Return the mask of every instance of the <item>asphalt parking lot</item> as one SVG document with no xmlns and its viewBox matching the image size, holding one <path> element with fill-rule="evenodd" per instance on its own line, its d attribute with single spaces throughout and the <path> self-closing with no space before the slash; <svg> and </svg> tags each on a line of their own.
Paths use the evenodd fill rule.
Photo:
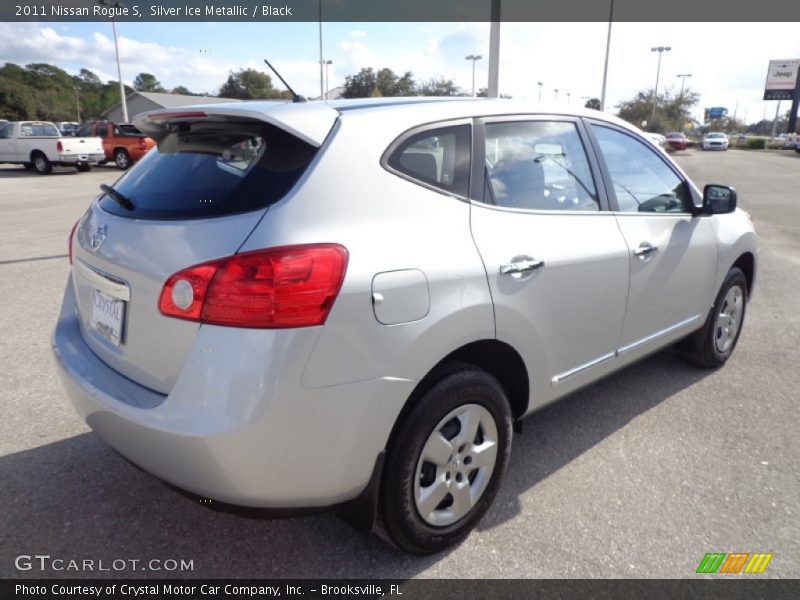
<svg viewBox="0 0 800 600">
<path fill-rule="evenodd" d="M 534 415 L 515 441 L 509 473 L 493 508 L 466 542 L 448 553 L 421 559 L 399 554 L 374 537 L 360 534 L 331 514 L 274 522 L 215 512 L 184 497 L 121 459 L 75 416 L 61 389 L 48 345 L 68 274 L 65 237 L 101 184 L 113 182 L 121 172 L 106 166 L 84 175 L 68 169 L 43 178 L 17 167 L 0 166 L 0 506 L 0 577 L 169 576 L 177 573 L 126 570 L 116 572 L 16 571 L 14 561 L 20 554 L 47 554 L 68 560 L 192 559 L 193 571 L 177 575 L 200 577 L 443 577 L 691 577 L 706 552 L 774 552 L 764 577 L 800 577 L 800 331 L 800 154 L 734 151 L 720 153 L 686 152 L 676 158 L 698 184 L 725 183 L 737 187 L 741 206 L 750 212 L 763 245 L 757 287 L 738 349 L 724 370 L 706 371 L 688 365 L 671 351 L 662 352 Z"/>
</svg>

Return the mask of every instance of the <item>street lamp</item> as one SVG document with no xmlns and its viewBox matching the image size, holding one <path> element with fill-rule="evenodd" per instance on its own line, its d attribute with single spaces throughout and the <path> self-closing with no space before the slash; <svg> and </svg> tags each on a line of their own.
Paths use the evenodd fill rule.
<svg viewBox="0 0 800 600">
<path fill-rule="evenodd" d="M 329 88 L 329 77 L 328 66 L 332 64 L 333 60 L 324 60 L 320 62 L 324 67 L 325 77 L 324 92 L 321 98 L 326 101 L 328 100 Z"/>
<path fill-rule="evenodd" d="M 609 57 L 610 53 L 610 48 L 612 27 L 614 6 L 614 0 L 610 0 L 609 23 L 608 21 L 607 39 L 605 56 L 600 105 L 600 111 L 604 111 L 605 106 Z"/>
<path fill-rule="evenodd" d="M 474 55 L 472 54 L 465 57 L 465 60 L 472 60 L 472 95 L 474 98 L 476 94 L 475 91 L 475 65 L 477 61 L 482 59 L 482 55 Z"/>
<path fill-rule="evenodd" d="M 124 123 L 129 121 L 126 98 L 122 76 L 119 55 L 118 42 L 115 24 L 115 20 L 112 16 L 111 21 L 114 39 L 115 51 L 118 74 L 121 102 L 121 106 L 123 114 Z M 118 0 L 113 2 L 109 0 L 97 0 L 99 5 L 120 8 L 121 4 Z"/>
<path fill-rule="evenodd" d="M 570 104 L 570 100 L 571 94 L 570 92 L 566 92 L 568 106 Z"/>
<path fill-rule="evenodd" d="M 660 74 L 660 70 L 662 54 L 671 50 L 671 47 L 667 46 L 659 46 L 651 48 L 651 52 L 658 52 L 658 60 L 656 81 L 654 90 L 652 107 L 651 116 L 651 123 L 654 119 L 655 112 L 657 101 L 657 94 Z"/>
<path fill-rule="evenodd" d="M 559 90 L 556 88 L 554 88 L 555 102 L 558 103 L 558 94 Z"/>
<path fill-rule="evenodd" d="M 682 101 L 683 97 L 685 82 L 686 78 L 691 77 L 692 77 L 692 74 L 688 73 L 689 74 L 679 74 L 676 76 L 682 79 L 682 81 L 680 94 L 680 98 Z"/>
<path fill-rule="evenodd" d="M 539 86 L 539 94 L 538 99 L 540 103 L 542 98 L 543 81 L 542 83 L 541 81 L 536 84 Z"/>
</svg>

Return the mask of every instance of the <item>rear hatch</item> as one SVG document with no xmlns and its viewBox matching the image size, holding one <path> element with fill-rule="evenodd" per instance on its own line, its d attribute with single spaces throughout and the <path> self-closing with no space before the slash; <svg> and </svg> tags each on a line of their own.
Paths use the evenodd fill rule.
<svg viewBox="0 0 800 600">
<path fill-rule="evenodd" d="M 77 229 L 73 241 L 73 282 L 83 337 L 97 356 L 117 371 L 147 388 L 166 394 L 172 388 L 201 324 L 164 316 L 157 305 L 165 281 L 175 272 L 200 263 L 235 254 L 272 204 L 287 195 L 310 164 L 324 138 L 323 129 L 330 131 L 339 113 L 312 109 L 318 120 L 305 130 L 294 127 L 292 117 L 282 121 L 243 107 L 236 112 L 169 111 L 147 114 L 137 126 L 156 140 L 158 145 L 112 186 L 115 193 L 103 193 L 92 204 Z"/>
</svg>

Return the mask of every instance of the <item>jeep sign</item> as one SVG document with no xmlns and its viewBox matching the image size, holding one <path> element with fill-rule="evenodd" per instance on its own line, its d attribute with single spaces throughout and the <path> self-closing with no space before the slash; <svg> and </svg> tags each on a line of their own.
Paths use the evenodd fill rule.
<svg viewBox="0 0 800 600">
<path fill-rule="evenodd" d="M 790 60 L 770 60 L 769 65 L 764 94 L 764 100 L 793 100 L 798 78 L 798 71 L 800 68 L 800 59 L 792 59 Z"/>
</svg>

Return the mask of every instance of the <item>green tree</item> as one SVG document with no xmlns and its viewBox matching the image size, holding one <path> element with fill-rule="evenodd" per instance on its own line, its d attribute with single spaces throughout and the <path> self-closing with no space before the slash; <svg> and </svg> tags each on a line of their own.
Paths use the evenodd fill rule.
<svg viewBox="0 0 800 600">
<path fill-rule="evenodd" d="M 133 86 L 136 91 L 143 92 L 150 92 L 163 93 L 165 90 L 158 79 L 153 75 L 149 73 L 139 73 L 134 80 Z"/>
<path fill-rule="evenodd" d="M 457 87 L 453 81 L 439 76 L 438 78 L 434 78 L 422 83 L 419 87 L 419 94 L 425 96 L 462 96 L 466 95 L 464 91 Z"/>
<path fill-rule="evenodd" d="M 362 68 L 357 74 L 346 76 L 344 90 L 342 94 L 344 98 L 364 98 L 373 96 L 377 88 L 377 78 L 372 68 Z"/>
<path fill-rule="evenodd" d="M 227 81 L 220 87 L 219 96 L 244 100 L 261 99 L 291 99 L 291 94 L 287 91 L 279 90 L 274 87 L 270 76 L 254 69 L 243 69 L 236 72 L 230 72 Z"/>
<path fill-rule="evenodd" d="M 178 86 L 174 88 L 173 89 L 171 93 L 175 94 L 184 95 L 194 95 L 191 91 L 184 86 Z"/>
<path fill-rule="evenodd" d="M 700 99 L 700 95 L 690 89 L 686 89 L 683 94 L 675 95 L 671 89 L 666 89 L 658 95 L 655 112 L 652 116 L 653 100 L 653 94 L 652 90 L 639 91 L 633 98 L 622 102 L 617 106 L 619 117 L 639 127 L 645 121 L 647 122 L 646 129 L 655 132 L 682 131 L 686 128 L 686 124 L 692 121 L 691 112 L 692 108 L 697 105 Z"/>
<path fill-rule="evenodd" d="M 596 110 L 600 110 L 601 108 L 601 103 L 599 99 L 597 98 L 590 98 L 585 104 L 585 108 L 593 109 Z"/>
</svg>

